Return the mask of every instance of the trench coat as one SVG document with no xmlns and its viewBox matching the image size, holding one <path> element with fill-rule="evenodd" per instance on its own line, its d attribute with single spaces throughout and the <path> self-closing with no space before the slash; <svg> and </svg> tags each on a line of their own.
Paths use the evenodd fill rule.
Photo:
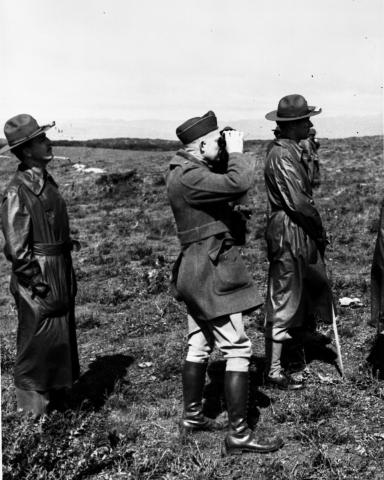
<svg viewBox="0 0 384 480">
<path fill-rule="evenodd" d="M 226 174 L 212 172 L 207 165 L 187 152 L 179 150 L 171 161 L 166 176 L 167 192 L 176 223 L 178 236 L 181 244 L 181 252 L 173 270 L 173 283 L 176 290 L 178 299 L 185 302 L 189 314 L 197 320 L 209 321 L 230 314 L 251 311 L 263 303 L 241 256 L 236 239 L 244 238 L 243 232 L 239 231 L 245 226 L 232 207 L 231 203 L 243 198 L 252 185 L 254 178 L 254 161 L 247 155 L 236 153 L 230 154 Z"/>
<path fill-rule="evenodd" d="M 302 149 L 295 141 L 288 139 L 275 140 L 267 155 L 264 172 L 269 208 L 269 215 L 266 233 L 269 267 L 266 309 L 266 327 L 292 328 L 301 327 L 308 322 L 320 319 L 326 322 L 331 322 L 333 301 L 330 287 L 325 270 L 323 258 L 326 242 L 326 238 L 321 219 L 313 200 L 311 187 L 305 164 L 302 159 Z"/>
<path fill-rule="evenodd" d="M 16 387 L 25 390 L 42 391 L 70 387 L 79 375 L 79 366 L 75 328 L 74 301 L 76 293 L 76 282 L 71 259 L 72 242 L 70 238 L 68 217 L 65 203 L 53 178 L 46 171 L 44 178 L 33 169 L 28 169 L 21 165 L 5 191 L 1 209 L 2 219 L 2 228 L 5 240 L 4 254 L 12 265 L 10 288 L 15 300 L 18 314 L 17 347 L 14 374 Z M 45 298 L 33 296 L 31 286 L 40 281 L 49 284 L 50 290 Z"/>
<path fill-rule="evenodd" d="M 378 232 L 374 252 L 371 270 L 371 317 L 369 323 L 380 331 L 384 329 L 384 202 L 381 208 Z"/>
</svg>

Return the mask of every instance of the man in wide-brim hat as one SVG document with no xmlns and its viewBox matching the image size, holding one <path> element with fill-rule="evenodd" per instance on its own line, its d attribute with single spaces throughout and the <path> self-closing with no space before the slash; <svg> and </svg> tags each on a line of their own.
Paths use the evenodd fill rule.
<svg viewBox="0 0 384 480">
<path fill-rule="evenodd" d="M 5 238 L 4 254 L 12 264 L 10 289 L 15 299 L 18 315 L 17 349 L 14 373 L 18 409 L 24 412 L 32 412 L 37 418 L 62 402 L 65 391 L 79 376 L 79 367 L 75 329 L 74 302 L 76 291 L 76 283 L 71 260 L 71 253 L 74 243 L 71 239 L 66 205 L 58 190 L 58 186 L 46 170 L 47 165 L 53 157 L 51 143 L 44 132 L 55 124 L 39 126 L 36 120 L 28 114 L 20 114 L 8 120 L 5 125 L 4 132 L 8 143 L 0 152 L 11 151 L 20 161 L 17 172 L 6 189 L 1 208 L 3 234 Z"/>
<path fill-rule="evenodd" d="M 255 285 L 245 266 L 237 246 L 236 231 L 239 219 L 232 203 L 242 198 L 252 186 L 254 177 L 255 159 L 251 156 L 243 154 L 243 133 L 233 130 L 224 131 L 228 161 L 226 169 L 218 174 L 215 167 L 220 160 L 220 147 L 221 137 L 215 114 L 211 110 L 202 116 L 189 119 L 177 128 L 176 133 L 184 146 L 171 160 L 166 180 L 168 196 L 176 223 L 181 252 L 173 272 L 173 284 L 179 299 L 186 304 L 188 315 L 188 350 L 182 373 L 184 409 L 181 425 L 182 431 L 221 430 L 225 425 L 204 415 L 202 399 L 208 360 L 214 346 L 222 352 L 226 361 L 224 387 L 229 419 L 229 431 L 223 443 L 223 454 L 240 453 L 244 451 L 263 453 L 274 451 L 282 446 L 282 440 L 275 437 L 258 438 L 249 427 L 247 420 L 249 385 L 249 367 L 251 352 L 251 343 L 245 332 L 242 314 L 253 310 L 263 304 Z"/>
<path fill-rule="evenodd" d="M 326 236 L 319 213 L 312 198 L 312 190 L 299 142 L 308 137 L 309 129 L 313 126 L 310 117 L 320 114 L 321 110 L 309 105 L 302 95 L 293 94 L 283 97 L 279 102 L 277 110 L 269 112 L 265 117 L 269 120 L 275 121 L 280 129 L 280 138 L 275 140 L 267 154 L 264 173 L 270 211 L 266 234 L 270 266 L 269 270 L 266 309 L 266 330 L 267 382 L 282 389 L 300 389 L 304 387 L 303 381 L 295 380 L 282 368 L 281 359 L 282 350 L 284 342 L 303 344 L 313 341 L 325 346 L 331 339 L 315 333 L 316 319 L 320 318 L 330 323 L 332 316 L 332 297 L 323 261 L 326 244 Z"/>
</svg>

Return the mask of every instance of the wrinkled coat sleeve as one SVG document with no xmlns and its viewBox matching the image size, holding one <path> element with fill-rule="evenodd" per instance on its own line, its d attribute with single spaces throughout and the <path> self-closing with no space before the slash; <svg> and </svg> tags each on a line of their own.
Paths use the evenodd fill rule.
<svg viewBox="0 0 384 480">
<path fill-rule="evenodd" d="M 230 201 L 240 197 L 249 190 L 252 185 L 254 178 L 255 161 L 253 157 L 238 153 L 231 153 L 229 157 L 227 172 L 224 174 L 213 173 L 205 167 L 203 174 L 199 165 L 191 163 L 184 169 L 181 181 L 185 188 L 184 195 L 187 202 L 194 206 L 225 201 Z"/>
<path fill-rule="evenodd" d="M 323 241 L 323 237 L 324 233 L 320 215 L 315 207 L 311 195 L 304 189 L 302 176 L 300 174 L 292 163 L 291 159 L 283 155 L 281 157 L 275 156 L 272 160 L 272 165 L 276 186 L 278 190 L 286 212 L 314 241 Z"/>
<path fill-rule="evenodd" d="M 26 207 L 21 200 L 19 193 L 15 188 L 7 192 L 3 200 L 1 212 L 2 216 L 2 227 L 5 240 L 5 245 L 4 252 L 7 259 L 12 262 L 13 272 L 21 284 L 28 286 L 41 280 L 41 270 L 37 260 L 33 256 L 30 243 L 31 221 L 30 215 Z"/>
</svg>

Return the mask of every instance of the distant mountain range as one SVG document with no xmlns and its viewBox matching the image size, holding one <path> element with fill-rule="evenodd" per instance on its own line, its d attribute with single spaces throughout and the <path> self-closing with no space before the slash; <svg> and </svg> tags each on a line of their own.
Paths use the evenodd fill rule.
<svg viewBox="0 0 384 480">
<path fill-rule="evenodd" d="M 176 140 L 175 129 L 184 120 L 160 120 L 152 119 L 131 121 L 102 119 L 85 119 L 71 122 L 65 121 L 57 121 L 56 129 L 51 134 L 52 138 L 61 139 L 83 139 L 123 137 L 136 138 L 155 138 L 171 140 Z M 319 137 L 336 138 L 342 138 L 355 136 L 383 135 L 383 119 L 381 115 L 375 115 L 362 117 L 356 116 L 336 117 L 320 116 L 314 118 L 313 121 Z M 273 129 L 275 124 L 262 118 L 248 119 L 219 121 L 220 128 L 229 125 L 244 132 L 247 139 L 266 139 L 271 138 Z"/>
<path fill-rule="evenodd" d="M 107 138 L 142 138 L 176 140 L 175 129 L 184 120 L 160 120 L 152 119 L 131 121 L 115 119 L 83 119 L 74 121 L 62 120 L 56 120 L 56 127 L 49 132 L 50 138 L 57 140 L 61 139 L 76 140 Z M 321 115 L 314 118 L 313 122 L 320 138 L 343 138 L 355 136 L 383 135 L 383 120 L 382 115 L 333 117 Z M 231 120 L 219 122 L 220 128 L 229 125 L 244 132 L 246 139 L 267 139 L 272 137 L 272 130 L 275 124 L 262 118 L 255 119 L 244 119 L 232 121 Z"/>
</svg>

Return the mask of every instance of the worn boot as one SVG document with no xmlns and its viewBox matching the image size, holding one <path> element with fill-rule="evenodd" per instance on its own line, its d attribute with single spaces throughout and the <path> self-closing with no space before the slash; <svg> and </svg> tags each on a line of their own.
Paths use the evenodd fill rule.
<svg viewBox="0 0 384 480">
<path fill-rule="evenodd" d="M 265 384 L 270 387 L 277 388 L 284 390 L 300 390 L 304 388 L 304 382 L 302 381 L 296 380 L 283 370 L 281 364 L 281 359 L 283 346 L 283 342 L 277 342 L 266 338 L 267 371 L 265 377 Z"/>
<path fill-rule="evenodd" d="M 236 454 L 240 454 L 244 452 L 265 453 L 276 451 L 283 446 L 283 440 L 279 437 L 274 436 L 262 439 L 256 437 L 254 433 L 249 427 L 247 421 L 248 398 L 249 386 L 249 376 L 248 372 L 241 372 L 227 371 L 225 375 L 225 396 L 227 405 L 229 420 L 229 431 L 224 441 L 222 448 L 222 455 Z"/>
<path fill-rule="evenodd" d="M 203 415 L 202 397 L 205 381 L 205 376 L 207 367 L 207 363 L 198 363 L 185 361 L 182 376 L 184 404 L 184 415 L 180 422 L 180 427 L 183 432 L 199 431 L 203 430 L 208 431 L 225 429 L 225 425 Z"/>
</svg>

